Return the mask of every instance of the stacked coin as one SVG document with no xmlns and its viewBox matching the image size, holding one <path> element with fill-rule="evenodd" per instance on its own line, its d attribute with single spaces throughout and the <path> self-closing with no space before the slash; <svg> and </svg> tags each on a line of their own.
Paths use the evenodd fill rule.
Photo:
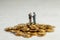
<svg viewBox="0 0 60 40">
<path fill-rule="evenodd" d="M 13 27 L 11 27 L 5 28 L 5 31 L 10 32 L 16 35 L 17 36 L 22 36 L 28 38 L 32 37 L 33 36 L 43 36 L 48 32 L 53 32 L 55 30 L 53 28 L 55 27 L 50 25 L 44 24 L 33 24 L 33 22 L 30 26 L 29 23 L 26 24 L 19 24 Z"/>
</svg>

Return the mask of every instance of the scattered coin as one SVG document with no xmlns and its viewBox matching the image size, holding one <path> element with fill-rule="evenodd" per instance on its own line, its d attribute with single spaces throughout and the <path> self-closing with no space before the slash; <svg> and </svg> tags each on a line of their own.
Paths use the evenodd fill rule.
<svg viewBox="0 0 60 40">
<path fill-rule="evenodd" d="M 11 27 L 5 28 L 5 31 L 10 32 L 16 35 L 17 36 L 22 36 L 26 38 L 29 38 L 33 36 L 45 36 L 47 32 L 53 32 L 54 31 L 53 27 L 54 29 L 54 26 L 43 24 L 33 24 L 33 22 L 30 26 L 29 23 L 25 23 L 27 24 L 19 24 L 13 27 Z"/>
</svg>

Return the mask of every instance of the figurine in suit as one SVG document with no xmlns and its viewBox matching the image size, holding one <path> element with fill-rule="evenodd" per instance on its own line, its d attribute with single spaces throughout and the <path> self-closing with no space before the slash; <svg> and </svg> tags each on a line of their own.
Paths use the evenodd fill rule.
<svg viewBox="0 0 60 40">
<path fill-rule="evenodd" d="M 31 26 L 32 20 L 32 16 L 30 12 L 28 16 L 29 16 L 29 22 Z"/>
<path fill-rule="evenodd" d="M 33 23 L 36 24 L 36 15 L 34 11 L 33 14 Z"/>
</svg>

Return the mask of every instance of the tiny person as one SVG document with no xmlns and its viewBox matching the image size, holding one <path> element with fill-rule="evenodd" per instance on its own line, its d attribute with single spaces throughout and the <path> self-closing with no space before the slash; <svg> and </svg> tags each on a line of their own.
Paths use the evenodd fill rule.
<svg viewBox="0 0 60 40">
<path fill-rule="evenodd" d="M 33 14 L 33 23 L 36 24 L 36 15 L 34 11 Z"/>
<path fill-rule="evenodd" d="M 31 21 L 32 17 L 31 13 L 30 12 L 29 15 L 29 22 L 31 26 L 32 20 Z"/>
</svg>

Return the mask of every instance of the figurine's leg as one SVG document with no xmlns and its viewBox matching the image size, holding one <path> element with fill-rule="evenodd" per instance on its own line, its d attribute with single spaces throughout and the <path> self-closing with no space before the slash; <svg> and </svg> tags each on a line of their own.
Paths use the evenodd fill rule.
<svg viewBox="0 0 60 40">
<path fill-rule="evenodd" d="M 34 24 L 36 24 L 36 19 L 34 17 Z"/>
<path fill-rule="evenodd" d="M 33 18 L 33 23 L 36 24 L 36 20 L 34 15 Z"/>
<path fill-rule="evenodd" d="M 36 21 L 34 17 L 34 24 L 36 24 Z"/>
<path fill-rule="evenodd" d="M 32 22 L 32 21 L 30 17 L 29 22 L 31 26 Z"/>
<path fill-rule="evenodd" d="M 30 26 L 31 24 L 31 18 L 30 20 Z"/>
</svg>

